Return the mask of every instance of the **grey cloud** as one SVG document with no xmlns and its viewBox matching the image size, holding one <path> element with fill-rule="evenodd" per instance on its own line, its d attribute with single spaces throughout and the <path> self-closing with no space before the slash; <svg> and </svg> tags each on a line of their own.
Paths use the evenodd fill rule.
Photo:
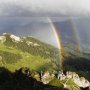
<svg viewBox="0 0 90 90">
<path fill-rule="evenodd" d="M 90 16 L 90 0 L 5 0 L 7 1 L 1 0 L 0 3 L 0 16 L 20 16 L 35 17 L 48 17 L 46 16 L 52 17 L 67 16 Z"/>
</svg>

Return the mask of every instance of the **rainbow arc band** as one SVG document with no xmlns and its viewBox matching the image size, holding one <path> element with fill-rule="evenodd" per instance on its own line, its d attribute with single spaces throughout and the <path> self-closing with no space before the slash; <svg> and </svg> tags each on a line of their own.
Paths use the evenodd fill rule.
<svg viewBox="0 0 90 90">
<path fill-rule="evenodd" d="M 78 30 L 75 23 L 71 17 L 68 18 L 70 19 L 68 19 L 70 24 L 72 28 L 72 33 L 74 37 L 77 47 L 77 50 L 79 56 L 82 52 L 81 43 L 80 36 L 78 32 Z"/>
<path fill-rule="evenodd" d="M 59 58 L 60 56 L 58 63 L 59 61 L 60 69 L 63 69 L 63 60 L 62 51 L 62 47 L 61 38 L 57 31 L 57 29 L 54 23 L 51 18 L 48 17 L 48 20 L 52 29 L 55 34 L 55 35 L 58 45 L 59 50 L 60 48 L 59 53 Z M 72 29 L 72 33 L 74 37 L 76 44 L 77 49 L 76 50 L 78 54 L 79 57 L 81 53 L 82 55 L 82 50 L 81 45 L 80 41 L 81 43 L 80 38 L 77 27 L 76 26 L 76 25 L 71 17 L 70 16 L 68 20 L 70 24 Z"/>
<path fill-rule="evenodd" d="M 62 69 L 63 67 L 63 61 L 62 57 L 62 53 L 61 49 L 62 51 L 62 46 L 60 36 L 59 36 L 56 28 L 52 20 L 48 17 L 48 21 L 50 22 L 50 25 L 52 29 L 55 34 L 56 39 L 58 44 L 59 51 L 59 55 L 60 59 L 59 57 L 60 60 L 58 61 L 60 66 L 59 68 Z"/>
</svg>

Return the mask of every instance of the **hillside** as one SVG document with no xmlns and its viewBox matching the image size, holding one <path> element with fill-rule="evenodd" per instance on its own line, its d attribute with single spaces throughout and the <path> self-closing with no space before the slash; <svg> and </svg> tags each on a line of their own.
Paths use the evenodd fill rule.
<svg viewBox="0 0 90 90">
<path fill-rule="evenodd" d="M 55 62 L 56 62 L 59 55 L 58 51 L 59 53 L 59 50 L 58 49 L 53 47 L 53 46 L 46 44 L 38 40 L 33 38 L 34 37 L 18 37 L 14 35 L 10 34 L 3 34 L 5 35 L 1 35 L 0 38 L 0 66 L 3 67 L 8 67 L 6 68 L 12 71 L 13 71 L 13 72 L 21 67 L 30 67 L 30 69 L 37 70 L 44 70 L 48 69 L 53 70 L 53 68 L 57 68 L 54 63 Z"/>
<path fill-rule="evenodd" d="M 0 35 L 0 66 L 6 67 L 13 72 L 18 69 L 25 66 L 25 67 L 29 67 L 31 69 L 38 71 L 44 70 L 44 71 L 48 69 L 48 70 L 52 71 L 55 70 L 57 71 L 59 66 L 58 60 L 60 59 L 59 52 L 60 51 L 56 48 L 50 45 L 40 41 L 32 37 L 26 36 L 28 37 L 22 37 L 16 36 L 12 34 L 8 34 L 4 33 L 3 35 Z M 61 53 L 62 53 L 63 65 L 62 64 L 64 71 L 72 70 L 70 71 L 76 71 L 74 72 L 79 71 L 84 71 L 84 73 L 88 71 L 89 73 L 90 69 L 89 67 L 90 65 L 90 53 L 86 53 L 85 51 L 81 53 L 80 54 L 77 50 L 77 46 L 76 48 L 73 44 L 66 44 L 68 45 L 64 46 Z"/>
<path fill-rule="evenodd" d="M 63 56 L 63 70 L 66 71 L 70 71 L 68 70 L 76 72 L 80 75 L 86 78 L 90 81 L 90 52 L 86 52 L 84 49 L 82 52 L 78 52 L 77 47 L 75 45 L 71 44 L 67 44 L 63 46 L 62 54 Z"/>
<path fill-rule="evenodd" d="M 25 37 L 21 37 L 10 34 L 5 33 L 1 35 L 0 36 L 0 75 L 1 79 L 3 76 L 2 75 L 3 71 L 6 71 L 3 73 L 6 73 L 5 78 L 9 78 L 8 80 L 7 79 L 3 85 L 6 85 L 6 81 L 7 83 L 8 84 L 12 82 L 15 84 L 15 80 L 17 79 L 13 78 L 14 74 L 16 78 L 17 77 L 16 72 L 22 68 L 27 67 L 28 69 L 29 70 L 35 74 L 32 75 L 36 74 L 36 76 L 38 75 L 37 72 L 40 73 L 41 71 L 46 72 L 44 71 L 49 71 L 51 73 L 55 71 L 56 73 L 57 74 L 58 74 L 59 66 L 60 68 L 58 61 L 60 58 L 59 53 L 59 49 L 56 48 L 51 45 L 45 43 L 38 40 L 34 38 L 29 36 Z M 90 61 L 90 53 L 82 52 L 83 53 L 79 53 L 77 50 L 77 46 L 75 49 L 72 44 L 68 44 L 68 45 L 63 47 L 61 51 L 61 53 L 63 61 L 62 65 L 63 67 L 63 71 L 65 72 L 70 71 L 78 73 L 82 78 L 82 76 L 84 77 L 90 81 Z M 65 89 L 63 83 L 64 83 L 68 80 L 66 79 L 63 81 L 61 81 L 56 78 L 54 78 L 49 84 L 45 86 L 45 85 L 40 83 L 40 82 L 37 82 L 37 84 L 39 83 L 41 86 L 50 87 L 54 90 L 81 90 L 78 85 L 76 85 L 73 81 L 73 79 L 70 79 L 67 83 L 69 87 L 70 88 Z M 27 82 L 29 79 L 31 80 L 29 77 L 25 77 L 24 79 L 28 79 Z M 36 78 L 32 77 L 33 81 L 35 80 L 36 83 Z M 8 71 L 11 74 L 7 75 L 9 73 L 5 72 Z M 21 79 L 20 79 L 19 83 L 21 83 L 22 82 Z M 50 80 L 53 78 L 49 77 L 49 81 Z M 21 84 L 25 84 L 25 81 L 23 81 L 23 83 Z M 29 87 L 27 85 L 28 89 L 27 90 L 32 87 Z M 0 87 L 4 88 L 3 87 L 2 84 L 1 86 Z M 24 77 L 20 77 L 18 78 L 23 78 Z M 8 81 L 10 79 L 11 80 L 10 82 Z M 9 87 L 10 88 L 6 90 L 8 90 L 11 88 Z M 36 90 L 40 90 L 40 87 L 39 89 Z M 2 79 L 3 81 L 4 79 L 4 78 Z M 27 89 L 24 87 L 23 87 L 23 88 Z M 19 89 L 22 90 L 24 89 Z M 0 82 L 2 83 L 2 81 Z M 31 82 L 30 80 L 29 82 Z M 17 88 L 16 90 L 18 90 Z M 43 88 L 42 90 L 44 90 Z M 12 76 L 9 76 L 10 75 Z"/>
</svg>

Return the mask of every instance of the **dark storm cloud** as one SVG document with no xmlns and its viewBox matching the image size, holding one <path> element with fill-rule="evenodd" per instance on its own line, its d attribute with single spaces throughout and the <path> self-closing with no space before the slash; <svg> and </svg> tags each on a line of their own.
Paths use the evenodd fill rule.
<svg viewBox="0 0 90 90">
<path fill-rule="evenodd" d="M 90 16 L 90 0 L 0 0 L 0 16 L 30 16 L 34 17 L 32 16 L 39 17 L 45 17 L 49 16 L 53 17 L 62 16 Z"/>
</svg>

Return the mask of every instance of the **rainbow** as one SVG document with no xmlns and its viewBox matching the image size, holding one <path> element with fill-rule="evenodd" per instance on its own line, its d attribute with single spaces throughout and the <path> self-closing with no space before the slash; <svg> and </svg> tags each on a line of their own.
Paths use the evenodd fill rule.
<svg viewBox="0 0 90 90">
<path fill-rule="evenodd" d="M 56 28 L 53 22 L 49 17 L 48 20 L 50 23 L 50 25 L 52 29 L 55 34 L 56 39 L 58 44 L 58 47 L 60 51 L 59 52 L 60 58 L 59 63 L 60 61 L 59 65 L 60 63 L 60 69 L 64 68 L 63 67 L 62 65 L 63 65 L 62 55 L 62 51 L 60 50 L 62 50 L 62 46 L 60 36 L 59 36 Z"/>
<path fill-rule="evenodd" d="M 58 48 L 60 49 L 59 54 L 60 52 L 59 56 L 60 54 L 59 66 L 60 64 L 60 69 L 63 69 L 63 63 L 62 50 L 62 45 L 60 35 L 58 35 L 57 29 L 53 22 L 49 17 L 48 20 L 52 29 L 55 34 L 56 39 L 58 44 Z M 77 47 L 77 52 L 79 56 L 81 53 L 82 48 L 81 50 L 80 39 L 79 34 L 77 29 L 75 23 L 74 23 L 72 18 L 69 18 L 69 22 L 72 28 L 72 33 L 74 37 Z"/>
<path fill-rule="evenodd" d="M 82 51 L 81 46 L 80 39 L 79 35 L 78 30 L 72 18 L 69 18 L 69 22 L 71 25 L 72 29 L 72 33 L 74 36 L 76 43 L 77 47 L 77 51 L 79 55 Z"/>
</svg>

